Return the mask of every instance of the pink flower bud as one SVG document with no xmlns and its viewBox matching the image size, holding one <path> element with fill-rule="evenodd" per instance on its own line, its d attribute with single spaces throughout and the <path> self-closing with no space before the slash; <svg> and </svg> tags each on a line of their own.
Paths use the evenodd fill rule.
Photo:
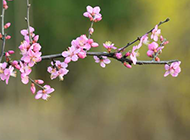
<svg viewBox="0 0 190 140">
<path fill-rule="evenodd" d="M 7 57 L 11 55 L 7 52 L 5 52 L 5 56 Z"/>
<path fill-rule="evenodd" d="M 162 44 L 165 45 L 169 43 L 169 41 L 166 41 Z"/>
<path fill-rule="evenodd" d="M 0 32 L 0 39 L 2 39 L 2 34 Z"/>
<path fill-rule="evenodd" d="M 5 29 L 9 28 L 11 25 L 10 21 L 8 24 L 7 22 L 4 26 Z"/>
<path fill-rule="evenodd" d="M 32 83 L 31 86 L 31 91 L 33 94 L 37 91 L 36 90 L 34 83 Z"/>
<path fill-rule="evenodd" d="M 130 52 L 127 52 L 125 55 L 126 57 L 130 56 Z"/>
<path fill-rule="evenodd" d="M 10 54 L 14 54 L 14 51 L 13 50 L 9 50 L 8 53 Z"/>
<path fill-rule="evenodd" d="M 79 58 L 84 59 L 86 56 L 86 52 L 79 52 L 78 54 Z"/>
<path fill-rule="evenodd" d="M 123 63 L 125 67 L 129 68 L 129 69 L 133 67 L 129 64 L 125 62 Z"/>
<path fill-rule="evenodd" d="M 156 61 L 160 61 L 160 58 L 156 57 L 155 60 Z"/>
<path fill-rule="evenodd" d="M 45 81 L 38 79 L 40 80 L 35 80 L 35 82 L 39 84 L 43 84 L 44 82 Z"/>
<path fill-rule="evenodd" d="M 89 28 L 89 32 L 91 36 L 92 35 L 94 31 L 94 29 L 93 28 Z"/>
<path fill-rule="evenodd" d="M 8 34 L 5 38 L 6 40 L 7 38 L 7 40 L 11 38 L 10 34 L 9 36 Z"/>
<path fill-rule="evenodd" d="M 164 40 L 163 36 L 161 34 L 160 39 L 160 41 L 163 42 Z"/>
<path fill-rule="evenodd" d="M 94 42 L 93 39 L 89 39 L 88 42 L 90 44 L 92 44 Z"/>
<path fill-rule="evenodd" d="M 37 35 L 32 39 L 36 42 L 39 40 L 39 35 Z"/>
<path fill-rule="evenodd" d="M 90 45 L 93 47 L 98 47 L 99 45 L 99 44 L 94 42 Z"/>
</svg>

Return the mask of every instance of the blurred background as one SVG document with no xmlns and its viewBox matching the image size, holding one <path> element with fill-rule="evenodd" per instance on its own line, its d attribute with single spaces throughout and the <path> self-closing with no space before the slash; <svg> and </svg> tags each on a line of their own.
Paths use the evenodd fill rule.
<svg viewBox="0 0 190 140">
<path fill-rule="evenodd" d="M 135 66 L 131 69 L 126 68 L 118 62 L 112 60 L 111 64 L 104 69 L 94 62 L 92 56 L 69 65 L 69 74 L 65 76 L 65 80 L 61 82 L 57 79 L 51 81 L 46 70 L 50 64 L 49 60 L 38 63 L 33 70 L 32 77 L 38 79 L 42 79 L 56 89 L 49 101 L 35 100 L 30 91 L 30 85 L 23 85 L 20 81 L 20 75 L 18 74 L 17 78 L 11 78 L 8 86 L 4 82 L 0 82 L 0 140 L 107 140 L 189 140 L 190 136 L 190 56 L 190 49 L 189 45 L 190 33 L 190 0 L 125 0 L 98 0 L 94 1 L 84 0 L 43 0 L 37 1 L 31 0 L 31 14 L 30 16 L 31 26 L 35 27 L 35 33 L 40 35 L 39 41 L 42 46 L 43 55 L 60 53 L 69 46 L 71 41 L 82 34 L 86 34 L 90 24 L 89 20 L 82 15 L 86 10 L 87 5 L 95 6 L 99 5 L 104 19 L 94 25 L 95 31 L 93 35 L 93 39 L 100 44 L 110 40 L 118 47 L 124 46 L 138 36 L 142 35 L 161 21 L 169 17 L 171 21 L 161 26 L 163 36 L 167 38 L 170 42 L 165 48 L 160 56 L 161 60 L 178 59 L 182 61 L 181 67 L 182 71 L 176 79 L 170 76 L 163 78 L 165 72 L 164 65 L 154 66 L 156 65 Z M 15 59 L 20 59 L 18 47 L 23 39 L 19 31 L 27 27 L 24 19 L 26 15 L 26 1 L 16 0 L 12 2 L 8 2 L 9 8 L 6 12 L 5 21 L 12 23 L 11 28 L 6 31 L 13 38 L 6 43 L 6 50 L 11 49 L 16 50 Z M 145 45 L 140 51 L 142 60 L 149 59 L 146 55 L 147 48 Z M 102 46 L 91 50 L 94 51 L 105 51 Z"/>
</svg>

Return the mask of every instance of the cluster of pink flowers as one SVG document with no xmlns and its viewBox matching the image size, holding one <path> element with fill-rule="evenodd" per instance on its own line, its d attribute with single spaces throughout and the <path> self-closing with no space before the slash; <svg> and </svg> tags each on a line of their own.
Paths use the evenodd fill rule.
<svg viewBox="0 0 190 140">
<path fill-rule="evenodd" d="M 87 8 L 87 12 L 83 13 L 84 16 L 89 18 L 91 20 L 89 21 L 97 22 L 101 20 L 102 19 L 102 15 L 100 13 L 100 7 L 98 6 L 94 7 L 94 8 L 90 6 L 87 6 L 86 10 Z"/>
<path fill-rule="evenodd" d="M 66 69 L 68 66 L 68 64 L 64 62 L 61 62 L 57 60 L 53 61 L 51 63 L 52 66 L 49 66 L 47 70 L 50 74 L 51 72 L 51 76 L 50 77 L 52 80 L 59 76 L 59 78 L 61 81 L 65 78 L 62 77 L 68 73 L 70 71 Z"/>
<path fill-rule="evenodd" d="M 97 47 L 99 46 L 98 43 L 94 42 L 93 39 L 89 39 L 85 36 L 87 35 L 81 35 L 81 36 L 76 39 L 77 40 L 72 40 L 71 44 L 71 48 L 70 46 L 67 51 L 62 52 L 62 56 L 65 57 L 65 61 L 63 62 L 68 63 L 72 61 L 76 61 L 80 58 L 84 59 L 86 56 L 86 52 L 90 50 L 92 46 L 93 47 Z"/>
<path fill-rule="evenodd" d="M 100 66 L 104 68 L 105 68 L 106 64 L 109 64 L 111 61 L 105 56 L 97 57 L 99 56 L 94 56 L 95 61 L 96 63 L 100 63 Z"/>
<path fill-rule="evenodd" d="M 31 73 L 31 69 L 36 63 L 41 61 L 41 57 L 42 53 L 40 52 L 41 48 L 41 45 L 38 43 L 37 42 L 39 38 L 39 35 L 36 35 L 32 32 L 34 32 L 34 28 L 32 27 L 30 27 L 30 34 L 27 29 L 25 29 L 21 30 L 21 34 L 23 35 L 25 40 L 23 41 L 19 47 L 19 48 L 21 52 L 22 57 L 21 59 L 20 66 L 21 78 L 23 83 L 26 84 L 29 82 L 29 77 L 27 76 Z M 31 35 L 31 41 L 30 39 L 29 35 L 30 37 Z"/>
</svg>

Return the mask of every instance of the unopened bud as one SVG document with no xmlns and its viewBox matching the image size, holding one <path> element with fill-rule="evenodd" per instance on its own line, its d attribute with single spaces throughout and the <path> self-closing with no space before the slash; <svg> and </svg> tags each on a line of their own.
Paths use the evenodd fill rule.
<svg viewBox="0 0 190 140">
<path fill-rule="evenodd" d="M 169 41 L 166 41 L 162 44 L 165 45 L 169 43 Z"/>
<path fill-rule="evenodd" d="M 11 25 L 10 21 L 8 24 L 7 22 L 4 26 L 5 29 L 9 28 Z"/>
<path fill-rule="evenodd" d="M 129 68 L 129 69 L 133 67 L 129 64 L 125 62 L 123 63 L 125 67 Z"/>
<path fill-rule="evenodd" d="M 10 54 L 14 54 L 14 51 L 13 50 L 9 50 L 8 53 Z"/>
<path fill-rule="evenodd" d="M 8 34 L 5 38 L 6 40 L 7 38 L 7 40 L 11 38 L 10 34 L 9 36 Z"/>
<path fill-rule="evenodd" d="M 130 52 L 127 52 L 125 55 L 126 57 L 130 56 Z"/>
<path fill-rule="evenodd" d="M 160 41 L 163 42 L 164 40 L 163 36 L 160 36 Z"/>
<path fill-rule="evenodd" d="M 89 32 L 91 36 L 92 35 L 94 31 L 94 29 L 93 28 L 89 28 Z"/>
<path fill-rule="evenodd" d="M 160 58 L 156 57 L 155 60 L 156 61 L 160 61 Z"/>
</svg>

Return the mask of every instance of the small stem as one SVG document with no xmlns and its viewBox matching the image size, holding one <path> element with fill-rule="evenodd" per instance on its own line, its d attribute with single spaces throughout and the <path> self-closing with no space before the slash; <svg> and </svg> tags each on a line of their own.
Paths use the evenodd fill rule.
<svg viewBox="0 0 190 140">
<path fill-rule="evenodd" d="M 27 0 L 27 17 L 24 19 L 27 21 L 28 31 L 29 36 L 30 44 L 32 44 L 32 38 L 30 32 L 30 26 L 29 13 L 30 8 L 31 4 L 30 5 L 29 0 Z"/>
<path fill-rule="evenodd" d="M 6 36 L 4 30 L 4 20 L 5 10 L 3 6 L 3 0 L 2 1 L 2 8 L 1 21 L 1 25 L 2 39 L 2 45 L 1 49 L 0 62 L 0 64 L 2 60 L 4 55 L 5 46 Z"/>
<path fill-rule="evenodd" d="M 90 28 L 88 29 L 93 28 L 93 26 L 94 22 L 92 20 Z M 91 37 L 90 30 L 89 32 L 88 39 L 92 38 Z"/>
</svg>

